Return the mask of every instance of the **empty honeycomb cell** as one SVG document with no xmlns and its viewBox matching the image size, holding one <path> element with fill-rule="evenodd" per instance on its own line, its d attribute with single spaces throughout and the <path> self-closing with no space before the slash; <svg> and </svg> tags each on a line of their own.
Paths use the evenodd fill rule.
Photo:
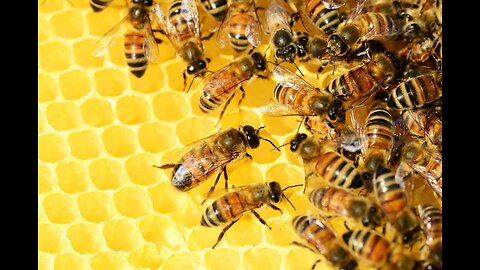
<svg viewBox="0 0 480 270">
<path fill-rule="evenodd" d="M 198 265 L 199 266 L 201 261 L 201 257 L 197 254 L 189 252 L 188 253 L 184 252 L 180 252 L 182 253 L 177 253 L 173 254 L 167 258 L 166 259 L 163 265 L 162 269 L 167 270 L 175 270 L 179 269 L 190 270 L 198 269 Z"/>
<path fill-rule="evenodd" d="M 153 187 L 148 190 L 149 196 L 152 202 L 153 208 L 156 211 L 160 213 L 170 213 L 174 211 L 180 207 L 184 206 L 185 197 L 183 193 L 174 188 L 170 183 L 160 183 Z"/>
<path fill-rule="evenodd" d="M 45 17 L 43 14 L 38 14 L 38 43 L 48 40 L 51 34 L 49 22 Z"/>
<path fill-rule="evenodd" d="M 292 228 L 289 228 L 291 222 L 290 218 L 283 218 L 279 219 L 274 219 L 269 220 L 268 224 L 272 227 L 272 230 L 266 230 L 266 234 L 265 234 L 267 242 L 275 246 L 284 247 L 288 247 L 294 241 L 298 241 L 298 237 L 296 237 L 295 233 Z M 290 207 L 289 205 L 284 207 Z"/>
<path fill-rule="evenodd" d="M 328 263 L 323 256 L 318 253 L 315 253 L 308 249 L 303 247 L 295 247 L 290 249 L 285 257 L 285 262 L 284 264 L 288 270 L 307 269 L 311 269 L 314 263 L 318 260 L 321 261 L 316 265 L 315 269 L 333 269 Z M 295 241 L 305 244 L 306 243 L 299 238 L 298 237 Z"/>
<path fill-rule="evenodd" d="M 111 97 L 120 95 L 127 87 L 127 81 L 125 75 L 125 73 L 118 69 L 108 68 L 103 68 L 95 72 L 95 88 L 98 93 L 103 96 L 107 97 Z"/>
<path fill-rule="evenodd" d="M 72 247 L 77 253 L 84 254 L 94 254 L 100 251 L 104 245 L 103 240 L 104 239 L 101 233 L 101 230 L 99 225 L 91 223 L 77 223 L 69 226 L 67 230 L 67 236 L 70 241 Z"/>
<path fill-rule="evenodd" d="M 215 243 L 219 235 L 219 231 L 208 227 L 200 226 L 196 226 L 198 227 L 192 228 L 191 232 L 188 237 L 187 241 L 187 245 L 188 249 L 193 251 L 205 249 L 210 249 Z M 200 224 L 200 218 L 197 223 Z"/>
<path fill-rule="evenodd" d="M 214 270 L 222 270 L 226 268 L 234 270 L 235 269 L 241 269 L 240 267 L 241 263 L 241 259 L 239 253 L 233 249 L 227 249 L 218 248 L 209 250 L 205 253 L 204 258 L 204 263 L 207 269 Z"/>
<path fill-rule="evenodd" d="M 38 76 L 38 102 L 46 102 L 54 100 L 58 95 L 58 89 L 56 81 L 52 76 L 45 74 L 39 73 Z"/>
<path fill-rule="evenodd" d="M 102 138 L 106 151 L 111 155 L 115 157 L 123 157 L 132 154 L 136 151 L 137 147 L 136 135 L 132 130 L 126 127 L 120 126 L 111 126 L 106 128 L 102 134 Z"/>
<path fill-rule="evenodd" d="M 89 39 L 85 38 L 75 42 L 72 47 L 73 49 L 73 54 L 76 65 L 77 63 L 80 67 L 88 69 L 99 67 L 103 67 L 104 63 L 104 58 L 94 56 L 94 49 L 99 39 Z"/>
<path fill-rule="evenodd" d="M 50 168 L 47 166 L 39 164 L 37 174 L 38 172 L 38 193 L 45 193 L 50 192 L 53 188 L 55 184 L 55 179 L 53 174 Z"/>
<path fill-rule="evenodd" d="M 168 64 L 165 69 L 166 73 L 166 77 L 168 78 L 168 84 L 172 90 L 176 91 L 185 92 L 192 79 L 192 76 L 190 76 L 185 72 L 186 78 L 186 82 L 184 79 L 182 74 L 186 68 L 187 64 L 183 61 L 182 60 L 178 60 L 176 61 L 172 61 L 172 63 Z"/>
<path fill-rule="evenodd" d="M 82 130 L 84 131 L 72 132 L 68 137 L 69 144 L 70 146 L 71 154 L 75 157 L 79 159 L 90 159 L 98 157 L 103 150 L 103 146 L 101 141 L 97 133 L 92 130 Z"/>
<path fill-rule="evenodd" d="M 49 220 L 54 223 L 59 224 L 66 224 L 72 222 L 78 216 L 76 206 L 73 198 L 67 195 L 60 193 L 51 193 L 47 194 L 43 201 L 43 208 Z"/>
<path fill-rule="evenodd" d="M 134 249 L 139 246 L 142 236 L 136 228 L 130 221 L 126 220 L 113 220 L 108 222 L 104 224 L 103 235 L 110 249 L 118 251 L 121 250 L 126 251 L 130 251 Z"/>
<path fill-rule="evenodd" d="M 54 269 L 57 270 L 79 270 L 88 269 L 89 267 L 88 263 L 85 257 L 72 253 L 63 253 L 58 255 L 57 255 L 54 262 Z"/>
<path fill-rule="evenodd" d="M 165 84 L 165 78 L 162 71 L 159 66 L 151 63 L 149 63 L 146 71 L 142 77 L 138 78 L 134 75 L 129 72 L 130 77 L 131 89 L 137 92 L 148 94 L 146 93 L 152 93 L 164 90 L 163 87 Z M 125 69 L 127 69 L 126 63 L 125 65 Z"/>
<path fill-rule="evenodd" d="M 102 190 L 117 189 L 123 184 L 128 182 L 128 176 L 124 169 L 123 164 L 118 161 L 114 159 L 106 158 L 95 159 L 90 165 L 89 168 L 89 175 L 92 182 L 98 189 Z"/>
<path fill-rule="evenodd" d="M 289 134 L 294 130 L 297 130 L 300 124 L 301 124 L 302 118 L 295 116 L 270 116 L 266 113 L 262 113 L 261 119 L 264 124 L 270 133 L 276 135 L 283 136 Z"/>
<path fill-rule="evenodd" d="M 38 157 L 41 161 L 46 162 L 55 162 L 61 160 L 65 158 L 68 152 L 68 145 L 64 138 L 60 135 L 56 134 L 45 134 L 47 135 L 42 135 L 38 137 Z"/>
<path fill-rule="evenodd" d="M 55 36 L 64 38 L 69 39 L 78 38 L 82 36 L 85 31 L 84 27 L 83 18 L 79 10 L 70 10 L 61 13 L 55 14 L 51 17 L 52 31 Z"/>
<path fill-rule="evenodd" d="M 44 71 L 49 72 L 65 71 L 71 64 L 71 54 L 72 56 L 71 48 L 66 44 L 57 41 L 53 41 L 42 44 L 39 44 L 38 53 L 38 61 L 40 66 Z"/>
<path fill-rule="evenodd" d="M 90 5 L 89 2 L 81 0 L 69 0 L 67 1 L 71 4 L 69 5 L 77 9 L 90 9 Z"/>
<path fill-rule="evenodd" d="M 116 208 L 118 212 L 126 216 L 136 218 L 147 214 L 150 209 L 149 199 L 147 195 L 141 188 L 133 187 L 127 187 L 116 191 L 114 195 L 114 200 Z"/>
<path fill-rule="evenodd" d="M 177 121 L 182 119 L 186 117 L 189 111 L 188 109 L 189 105 L 188 102 L 183 94 L 177 92 L 165 91 L 159 91 L 153 99 L 152 104 L 155 115 L 158 119 L 171 122 Z"/>
<path fill-rule="evenodd" d="M 255 112 L 247 110 L 235 108 L 235 112 L 228 113 L 226 112 L 220 121 L 220 125 L 224 127 L 237 127 L 241 125 L 251 125 L 256 128 L 260 127 L 260 120 L 258 116 Z M 235 104 L 230 103 L 234 106 L 236 106 L 236 102 Z"/>
<path fill-rule="evenodd" d="M 49 254 L 42 252 L 38 252 L 38 270 L 49 270 L 53 269 L 52 266 L 51 260 L 51 256 Z"/>
<path fill-rule="evenodd" d="M 58 253 L 67 248 L 68 244 L 65 238 L 63 226 L 58 225 L 54 224 L 38 224 L 38 250 L 41 251 L 52 254 Z"/>
<path fill-rule="evenodd" d="M 218 245 L 221 246 L 222 242 L 227 241 L 231 244 L 237 246 L 247 246 L 251 245 L 255 246 L 260 244 L 263 240 L 263 229 L 269 229 L 264 225 L 251 213 L 247 212 L 225 233 L 224 237 Z M 217 229 L 211 228 L 219 234 L 224 227 L 218 227 Z M 261 217 L 262 215 L 262 211 L 257 211 Z M 213 247 L 216 240 L 211 243 Z"/>
<path fill-rule="evenodd" d="M 126 270 L 131 269 L 128 265 L 128 263 L 125 256 L 124 255 L 120 253 L 116 253 L 112 251 L 108 251 L 104 252 L 101 252 L 95 255 L 91 260 L 90 266 L 95 270 L 102 270 L 106 269 L 113 270 Z"/>
<path fill-rule="evenodd" d="M 207 119 L 202 118 L 190 117 L 192 118 L 187 118 L 177 124 L 176 129 L 176 134 L 181 143 L 185 145 L 190 144 L 194 142 L 216 133 L 215 123 Z"/>
<path fill-rule="evenodd" d="M 242 104 L 247 107 L 255 108 L 264 106 L 268 105 L 268 104 L 273 97 L 273 91 L 276 85 L 276 83 L 272 80 L 263 79 L 256 77 L 252 77 L 250 81 L 246 82 L 243 87 L 244 87 L 246 93 L 245 98 Z"/>
<path fill-rule="evenodd" d="M 161 42 L 157 43 L 159 52 L 158 57 L 156 63 L 152 64 L 157 65 L 164 63 L 173 59 L 175 59 L 176 55 L 177 54 L 175 49 L 170 43 L 167 37 L 163 35 L 156 35 L 157 38 L 161 40 Z M 165 72 L 161 71 L 162 75 Z"/>
<path fill-rule="evenodd" d="M 282 264 L 282 257 L 281 253 L 271 248 L 260 247 L 258 248 L 253 248 L 247 251 L 243 256 L 246 269 L 253 270 L 269 270 L 269 269 L 273 270 L 280 269 Z"/>
<path fill-rule="evenodd" d="M 46 127 L 46 118 L 44 113 L 43 110 L 39 109 L 38 110 L 38 132 L 39 134 L 44 132 Z"/>
<path fill-rule="evenodd" d="M 256 183 L 260 183 L 271 180 L 269 179 L 267 180 L 261 171 L 258 167 L 253 165 L 253 161 L 252 161 L 247 158 L 242 159 L 236 163 L 230 165 L 232 166 L 227 166 L 228 182 L 229 186 L 233 185 L 236 186 L 241 186 L 248 185 Z M 219 181 L 218 188 L 224 188 L 224 180 L 223 176 Z M 213 182 L 214 178 L 212 178 L 209 187 Z"/>
<path fill-rule="evenodd" d="M 82 116 L 84 122 L 88 125 L 95 127 L 99 127 L 111 124 L 114 120 L 115 116 L 112 106 L 108 101 L 102 99 L 96 98 L 90 98 L 80 105 L 80 109 Z"/>
<path fill-rule="evenodd" d="M 76 128 L 81 125 L 81 120 L 80 113 L 75 103 L 67 102 L 62 102 L 60 103 L 55 103 L 49 104 L 46 108 L 46 113 L 48 121 L 51 126 L 57 130 L 62 131 Z"/>
<path fill-rule="evenodd" d="M 260 146 L 255 149 L 249 149 L 248 152 L 253 156 L 256 163 L 263 164 L 270 164 L 275 162 L 281 155 L 282 151 L 275 148 L 281 145 L 283 143 L 280 143 L 268 133 L 264 131 L 264 132 L 260 131 L 259 134 L 260 137 L 267 139 L 272 142 L 276 146 L 274 146 L 267 141 L 261 140 Z"/>
<path fill-rule="evenodd" d="M 289 150 L 290 146 L 288 145 L 286 145 L 284 150 L 283 153 L 285 156 L 287 160 L 287 162 L 295 166 L 297 166 L 301 168 L 303 168 L 303 161 L 301 157 L 299 156 L 298 152 L 293 152 Z M 295 136 L 289 136 L 282 144 L 290 142 L 294 137 Z"/>
<path fill-rule="evenodd" d="M 181 197 L 185 198 L 186 196 L 187 198 L 182 201 L 181 207 L 179 207 L 172 213 L 170 215 L 172 218 L 174 220 L 180 225 L 187 228 L 192 228 L 197 226 L 200 224 L 200 220 L 202 213 L 202 208 L 198 202 L 190 199 L 184 193 L 183 197 L 179 195 L 179 201 Z"/>
<path fill-rule="evenodd" d="M 92 83 L 90 78 L 84 71 L 80 70 L 72 70 L 67 72 L 60 75 L 59 78 L 59 83 L 60 87 L 63 97 L 67 100 L 73 100 L 78 99 L 88 94 L 92 87 Z"/>
<path fill-rule="evenodd" d="M 115 26 L 124 18 L 126 14 L 125 9 L 116 7 L 118 8 L 107 8 L 101 12 L 96 13 L 92 11 L 87 14 L 85 19 L 88 30 L 91 35 L 96 36 L 100 39 L 102 37 L 110 30 Z M 122 31 L 118 31 L 118 36 L 116 42 L 122 44 L 121 37 L 122 35 Z"/>
<path fill-rule="evenodd" d="M 78 206 L 81 214 L 87 221 L 96 222 L 98 223 L 110 220 L 114 213 L 114 205 L 109 195 L 103 192 L 97 192 L 95 191 L 82 194 L 78 197 Z"/>
<path fill-rule="evenodd" d="M 138 226 L 143 237 L 145 241 L 150 242 L 156 244 L 158 248 L 165 246 L 172 249 L 178 249 L 185 243 L 184 236 L 180 231 L 178 226 L 169 218 L 156 215 L 152 215 L 142 219 L 139 223 Z"/>
<path fill-rule="evenodd" d="M 158 180 L 160 173 L 158 169 L 153 167 L 156 162 L 155 158 L 151 155 L 147 153 L 142 153 L 128 158 L 125 164 L 125 167 L 129 177 L 132 182 L 139 185 L 148 185 L 152 184 Z"/>
<path fill-rule="evenodd" d="M 157 247 L 153 244 L 148 243 L 144 245 L 129 253 L 128 258 L 128 262 L 135 267 L 142 268 L 159 269 L 163 259 Z"/>
<path fill-rule="evenodd" d="M 150 110 L 149 105 L 145 99 L 141 97 L 137 96 L 124 96 L 119 98 L 116 105 L 116 110 L 118 118 L 122 123 L 127 124 L 137 124 L 145 122 L 150 118 Z"/>
<path fill-rule="evenodd" d="M 61 10 L 67 2 L 66 1 L 58 0 L 42 0 L 44 1 L 39 1 L 39 8 L 38 6 L 39 12 L 45 13 L 48 13 Z"/>
<path fill-rule="evenodd" d="M 153 153 L 159 153 L 167 149 L 172 148 L 175 143 L 175 134 L 169 125 L 157 122 L 143 124 L 139 129 L 138 134 L 140 144 L 144 150 Z"/>
<path fill-rule="evenodd" d="M 284 187 L 292 185 L 300 184 L 304 184 L 304 175 L 297 167 L 292 165 L 288 163 L 278 163 L 273 165 L 267 170 L 266 177 L 270 181 L 277 181 L 281 183 Z M 296 191 L 302 189 L 301 187 L 293 189 Z"/>
<path fill-rule="evenodd" d="M 75 161 L 69 161 L 67 162 L 63 162 L 58 164 L 56 168 L 56 174 L 58 181 L 58 183 L 63 192 L 70 193 L 76 193 L 84 191 L 87 187 L 88 183 L 88 174 L 87 170 L 81 162 Z"/>
</svg>

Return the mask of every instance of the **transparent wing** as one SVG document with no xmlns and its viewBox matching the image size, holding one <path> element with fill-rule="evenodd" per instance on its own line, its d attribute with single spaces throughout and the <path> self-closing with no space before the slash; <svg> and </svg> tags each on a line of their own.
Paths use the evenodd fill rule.
<svg viewBox="0 0 480 270">
<path fill-rule="evenodd" d="M 205 193 L 203 197 L 206 199 L 204 200 L 213 199 L 217 199 L 229 193 L 235 192 L 239 192 L 247 189 L 252 186 L 248 185 L 244 185 L 246 186 L 231 186 L 227 188 L 216 189 L 212 192 L 208 193 L 210 192 Z"/>
<path fill-rule="evenodd" d="M 366 145 L 365 122 L 365 118 L 362 118 L 361 115 L 360 108 L 355 108 L 348 110 L 347 113 L 350 117 L 351 127 L 355 135 L 358 139 L 360 143 L 362 152 L 363 157 L 364 156 L 366 152 Z"/>
<path fill-rule="evenodd" d="M 197 7 L 196 2 L 195 0 L 182 0 L 181 5 L 181 9 L 188 28 L 191 33 L 194 33 L 195 38 L 199 41 L 200 41 L 200 27 L 198 11 Z"/>
<path fill-rule="evenodd" d="M 118 37 L 122 36 L 123 24 L 128 21 L 128 16 L 126 16 L 118 23 L 106 33 L 98 40 L 91 54 L 95 57 L 99 57 L 103 56 L 107 53 L 109 48 L 114 44 Z"/>
<path fill-rule="evenodd" d="M 345 5 L 346 4 L 346 0 L 322 0 L 322 1 L 327 9 L 337 9 Z"/>
<path fill-rule="evenodd" d="M 319 92 L 321 91 L 317 88 L 313 86 L 303 79 L 301 77 L 290 70 L 282 66 L 277 65 L 279 66 L 275 66 L 272 70 L 272 74 L 273 73 L 277 82 L 283 86 L 292 88 L 296 90 L 300 90 L 309 89 L 306 91 L 314 91 Z"/>
<path fill-rule="evenodd" d="M 227 13 L 224 19 L 218 28 L 218 31 L 216 37 L 216 41 L 219 46 L 219 47 L 224 48 L 229 42 L 229 37 L 228 37 L 230 25 L 230 21 L 233 14 L 231 10 L 233 9 L 228 9 Z"/>
<path fill-rule="evenodd" d="M 265 12 L 265 17 L 267 28 L 268 33 L 271 34 L 275 33 L 278 29 L 290 29 L 290 16 L 287 10 L 286 2 L 282 0 L 270 0 L 267 8 Z"/>
<path fill-rule="evenodd" d="M 373 29 L 364 34 L 361 39 L 362 41 L 373 40 L 377 40 L 385 38 L 393 37 L 401 34 L 405 32 L 406 31 L 405 22 L 401 20 L 395 19 L 391 17 L 387 16 L 385 16 L 388 21 L 386 24 L 391 25 L 392 29 L 385 29 L 382 31 L 378 31 L 378 29 Z M 366 17 L 366 14 L 361 15 Z"/>
<path fill-rule="evenodd" d="M 152 31 L 150 22 L 148 19 L 148 23 L 146 23 L 144 31 L 145 31 L 145 42 L 143 45 L 143 49 L 149 61 L 156 63 L 158 59 L 159 53 L 158 45 L 155 39 L 155 37 Z"/>
<path fill-rule="evenodd" d="M 255 9 L 253 5 L 252 4 L 250 8 L 251 9 L 249 12 L 254 19 L 247 24 L 246 31 L 246 35 L 247 39 L 252 46 L 257 47 L 260 45 L 262 37 L 262 33 L 263 31 L 261 27 L 260 21 L 256 15 Z"/>
</svg>

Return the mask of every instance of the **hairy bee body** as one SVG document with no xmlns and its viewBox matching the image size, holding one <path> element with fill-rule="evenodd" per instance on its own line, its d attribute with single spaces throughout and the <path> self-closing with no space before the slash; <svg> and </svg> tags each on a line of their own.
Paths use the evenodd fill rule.
<svg viewBox="0 0 480 270">
<path fill-rule="evenodd" d="M 438 82 L 440 75 L 436 74 L 425 74 L 411 78 L 399 84 L 390 94 L 388 100 L 388 106 L 391 108 L 400 110 L 420 108 L 427 104 L 429 104 L 442 98 L 442 89 Z"/>
</svg>

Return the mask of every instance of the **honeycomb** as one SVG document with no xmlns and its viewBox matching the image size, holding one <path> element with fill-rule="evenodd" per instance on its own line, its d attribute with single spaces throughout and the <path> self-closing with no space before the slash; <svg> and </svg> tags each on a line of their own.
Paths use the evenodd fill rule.
<svg viewBox="0 0 480 270">
<path fill-rule="evenodd" d="M 273 117 L 262 114 L 260 108 L 268 103 L 276 83 L 272 80 L 256 79 L 245 83 L 246 96 L 240 109 L 237 105 L 238 94 L 217 126 L 219 111 L 206 115 L 198 109 L 199 87 L 197 82 L 188 93 L 183 90 L 182 72 L 185 66 L 168 42 L 161 43 L 158 64 L 150 64 L 144 76 L 139 79 L 131 74 L 125 64 L 121 41 L 116 42 L 105 57 L 93 57 L 91 53 L 97 40 L 121 20 L 125 14 L 124 1 L 114 1 L 113 6 L 99 13 L 93 13 L 87 0 L 38 0 L 38 269 L 166 269 L 308 269 L 322 256 L 289 243 L 298 239 L 291 225 L 291 220 L 294 215 L 316 212 L 299 189 L 290 189 L 287 194 L 297 211 L 284 202 L 279 204 L 283 215 L 267 207 L 258 211 L 272 228 L 262 225 L 253 215 L 247 214 L 234 225 L 215 249 L 211 248 L 223 228 L 209 228 L 200 226 L 200 219 L 206 205 L 199 204 L 213 182 L 213 178 L 187 193 L 175 190 L 170 183 L 171 170 L 160 170 L 152 166 L 178 161 L 186 146 L 223 128 L 247 124 L 266 127 L 261 134 L 278 145 L 285 143 L 295 132 L 299 124 L 296 117 Z M 277 180 L 284 186 L 303 183 L 304 173 L 301 160 L 288 151 L 271 151 L 271 146 L 262 143 L 258 149 L 248 151 L 254 159 L 244 159 L 228 167 L 230 184 L 241 185 Z M 217 57 L 213 38 L 205 42 L 207 55 L 212 59 L 208 69 L 217 70 L 233 59 L 233 54 L 225 53 Z M 305 79 L 321 86 L 327 81 L 307 71 Z M 316 269 L 330 269 L 326 261 L 322 259 Z M 343 224 L 331 219 L 338 231 L 345 231 Z"/>
</svg>

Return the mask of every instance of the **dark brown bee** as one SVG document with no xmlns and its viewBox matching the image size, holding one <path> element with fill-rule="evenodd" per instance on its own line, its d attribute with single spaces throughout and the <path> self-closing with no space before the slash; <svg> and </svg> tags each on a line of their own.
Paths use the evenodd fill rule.
<svg viewBox="0 0 480 270">
<path fill-rule="evenodd" d="M 113 0 L 89 0 L 90 5 L 92 9 L 94 12 L 98 12 L 102 11 L 110 5 Z"/>
<path fill-rule="evenodd" d="M 331 186 L 328 186 L 312 190 L 309 195 L 309 201 L 323 213 L 327 215 L 344 216 L 362 224 L 364 226 L 374 228 L 380 226 L 382 222 L 382 217 L 383 215 L 381 209 L 372 201 L 365 197 L 356 195 L 349 191 L 344 189 Z"/>
<path fill-rule="evenodd" d="M 132 74 L 139 78 L 142 77 L 146 70 L 149 62 L 156 62 L 159 53 L 157 43 L 151 28 L 150 17 L 151 12 L 152 0 L 131 0 L 133 1 L 126 1 L 129 8 L 129 14 L 110 30 L 99 40 L 94 49 L 94 56 L 102 56 L 106 54 L 109 47 L 113 45 L 116 39 L 125 27 L 129 26 L 124 35 L 124 50 L 126 61 Z"/>
<path fill-rule="evenodd" d="M 226 166 L 231 163 L 240 160 L 246 156 L 252 157 L 246 152 L 248 148 L 255 149 L 259 147 L 260 140 L 265 140 L 273 144 L 272 142 L 259 136 L 258 133 L 261 128 L 255 130 L 251 125 L 245 125 L 238 128 L 239 129 L 232 128 L 222 131 L 196 142 L 190 150 L 176 163 L 159 166 L 158 168 L 164 169 L 173 168 L 171 183 L 177 189 L 183 191 L 187 191 L 202 183 L 210 177 L 213 173 L 220 172 L 209 192 L 213 191 L 222 173 L 224 173 L 225 179 L 225 189 L 227 186 L 228 177 L 226 173 Z"/>
<path fill-rule="evenodd" d="M 204 87 L 200 96 L 199 103 L 200 108 L 204 113 L 208 113 L 214 110 L 224 103 L 225 105 L 219 117 L 221 119 L 228 105 L 233 98 L 237 88 L 241 83 L 246 81 L 253 77 L 256 74 L 262 77 L 259 73 L 266 70 L 266 60 L 260 53 L 256 52 L 252 54 L 242 57 L 231 63 L 221 69 L 214 72 Z M 244 89 L 240 86 L 243 95 L 245 94 Z M 241 102 L 244 96 L 238 101 Z"/>
<path fill-rule="evenodd" d="M 426 255 L 427 260 L 433 267 L 425 269 L 442 269 L 442 213 L 441 209 L 429 204 L 422 204 L 418 206 L 418 211 L 420 216 L 422 228 L 424 233 L 425 233 L 426 239 L 425 243 L 427 256 Z"/>
<path fill-rule="evenodd" d="M 248 211 L 252 212 L 259 220 L 259 221 L 270 229 L 271 228 L 260 216 L 255 210 L 266 204 L 275 210 L 282 212 L 280 208 L 276 207 L 274 204 L 279 203 L 284 198 L 293 206 L 283 192 L 287 189 L 293 187 L 300 186 L 302 185 L 296 185 L 287 187 L 282 190 L 280 184 L 277 182 L 269 182 L 265 183 L 255 184 L 238 187 L 233 191 L 228 193 L 217 199 L 209 206 L 205 210 L 201 219 L 201 226 L 214 227 L 229 223 L 222 231 L 212 249 L 218 244 L 223 237 L 226 231 L 244 215 Z"/>
<path fill-rule="evenodd" d="M 332 266 L 342 270 L 352 270 L 357 269 L 357 263 L 346 247 L 344 245 L 337 237 L 334 231 L 324 224 L 321 220 L 311 217 L 301 215 L 293 218 L 292 224 L 298 236 L 299 236 L 309 244 L 307 245 L 297 242 L 292 242 L 295 244 L 309 249 L 324 256 Z M 313 270 L 320 260 L 317 260 L 313 265 L 311 269 Z"/>
</svg>

